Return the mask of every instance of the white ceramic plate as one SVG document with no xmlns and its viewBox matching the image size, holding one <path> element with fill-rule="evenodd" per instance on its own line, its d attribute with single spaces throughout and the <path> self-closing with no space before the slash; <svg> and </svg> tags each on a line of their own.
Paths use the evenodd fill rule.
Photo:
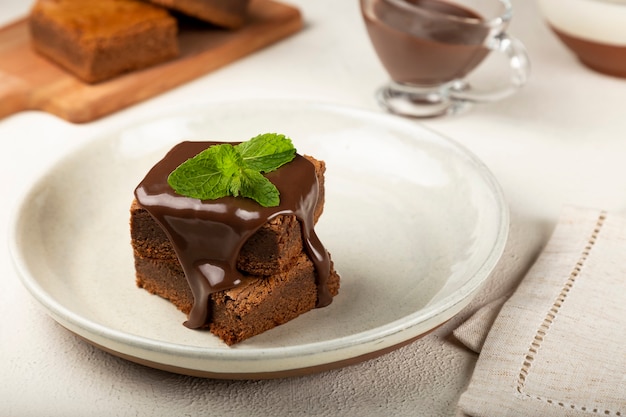
<svg viewBox="0 0 626 417">
<path fill-rule="evenodd" d="M 483 164 L 463 148 L 411 121 L 388 115 L 329 105 L 280 101 L 219 103 L 178 109 L 91 141 L 46 172 L 25 197 L 15 217 L 11 248 L 15 263 L 26 287 L 59 323 L 100 348 L 133 361 L 184 374 L 223 378 L 264 378 L 302 374 L 342 366 L 386 352 L 425 334 L 457 314 L 470 300 L 495 265 L 502 252 L 508 231 L 508 212 L 498 184 Z M 186 318 L 167 302 L 136 287 L 128 222 L 133 190 L 150 167 L 180 140 L 244 140 L 269 130 L 290 135 L 299 151 L 327 161 L 325 211 L 316 229 L 331 254 L 342 280 L 340 293 L 329 307 L 316 309 L 284 325 L 229 348 L 207 331 L 188 330 L 181 324 Z"/>
</svg>

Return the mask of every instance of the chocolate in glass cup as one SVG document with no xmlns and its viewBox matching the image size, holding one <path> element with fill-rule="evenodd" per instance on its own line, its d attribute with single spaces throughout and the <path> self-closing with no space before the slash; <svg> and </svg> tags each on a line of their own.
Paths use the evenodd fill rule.
<svg viewBox="0 0 626 417">
<path fill-rule="evenodd" d="M 391 81 L 377 92 L 377 98 L 380 104 L 392 113 L 414 117 L 431 117 L 459 113 L 475 103 L 499 100 L 512 94 L 526 83 L 530 69 L 528 56 L 522 43 L 505 32 L 512 15 L 512 8 L 509 0 L 360 0 L 361 10 L 370 39 L 381 62 L 391 77 Z M 501 53 L 507 58 L 506 80 L 489 89 L 474 89 L 465 78 L 493 51 Z"/>
</svg>

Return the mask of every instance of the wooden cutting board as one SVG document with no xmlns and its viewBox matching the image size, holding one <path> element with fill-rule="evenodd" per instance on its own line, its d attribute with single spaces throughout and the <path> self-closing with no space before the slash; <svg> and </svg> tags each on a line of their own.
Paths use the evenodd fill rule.
<svg viewBox="0 0 626 417">
<path fill-rule="evenodd" d="M 101 83 L 90 85 L 83 82 L 33 51 L 30 44 L 30 36 L 25 18 L 0 29 L 0 118 L 25 110 L 40 110 L 48 112 L 74 123 L 88 122 L 154 96 L 221 67 L 299 31 L 302 27 L 302 18 L 298 9 L 272 0 L 251 0 L 249 12 L 249 22 L 243 27 L 235 31 L 227 31 L 200 23 L 183 23 L 179 29 L 180 56 L 174 60 L 142 70 L 129 73 Z"/>
</svg>

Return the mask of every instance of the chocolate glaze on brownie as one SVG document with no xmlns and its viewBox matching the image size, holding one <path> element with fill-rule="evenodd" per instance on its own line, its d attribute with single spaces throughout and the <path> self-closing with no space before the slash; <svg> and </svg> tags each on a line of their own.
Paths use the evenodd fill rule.
<svg viewBox="0 0 626 417">
<path fill-rule="evenodd" d="M 236 287 L 244 278 L 236 267 L 238 255 L 246 240 L 268 221 L 281 214 L 293 214 L 300 221 L 304 246 L 315 267 L 317 274 L 317 308 L 331 304 L 332 296 L 329 292 L 327 282 L 330 271 L 330 262 L 328 254 L 314 231 L 314 214 L 319 192 L 319 185 L 314 165 L 299 154 L 292 161 L 266 176 L 280 191 L 280 206 L 266 208 L 247 198 L 224 197 L 219 199 L 202 201 L 176 194 L 167 182 L 168 175 L 182 163 L 207 148 L 221 142 L 182 142 L 176 146 L 158 163 L 151 169 L 135 191 L 135 196 L 139 204 L 148 211 L 164 230 L 171 242 L 181 264 L 194 297 L 194 303 L 185 326 L 192 328 L 201 328 L 209 319 L 208 299 L 212 293 Z"/>
</svg>

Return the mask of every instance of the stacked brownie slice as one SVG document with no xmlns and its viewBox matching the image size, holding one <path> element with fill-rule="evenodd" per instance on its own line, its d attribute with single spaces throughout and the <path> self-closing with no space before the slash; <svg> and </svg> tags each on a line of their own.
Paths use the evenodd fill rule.
<svg viewBox="0 0 626 417">
<path fill-rule="evenodd" d="M 209 298 L 207 322 L 203 325 L 229 345 L 234 344 L 284 323 L 320 305 L 319 293 L 335 296 L 339 289 L 339 278 L 330 261 L 330 273 L 320 292 L 318 271 L 305 248 L 301 223 L 294 214 L 279 214 L 263 225 L 243 244 L 237 259 L 237 269 L 244 277 L 237 286 L 212 293 Z M 170 240 L 158 222 L 135 199 L 131 206 L 131 238 L 135 261 L 137 285 L 172 302 L 182 312 L 189 315 L 194 305 L 193 293 Z M 319 186 L 319 196 L 314 211 L 315 222 L 322 214 L 324 202 L 324 163 L 307 157 L 314 164 Z"/>
</svg>

